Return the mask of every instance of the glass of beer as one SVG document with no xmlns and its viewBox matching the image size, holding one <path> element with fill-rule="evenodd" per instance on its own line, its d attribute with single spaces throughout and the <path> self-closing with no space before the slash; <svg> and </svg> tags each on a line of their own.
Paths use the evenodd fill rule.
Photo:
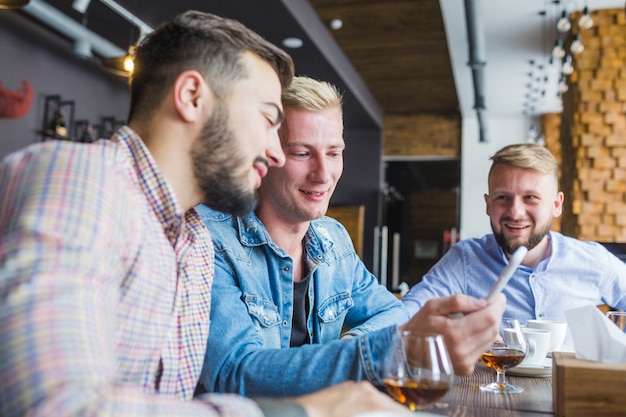
<svg viewBox="0 0 626 417">
<path fill-rule="evenodd" d="M 505 374 L 506 370 L 517 366 L 523 361 L 528 351 L 528 343 L 523 333 L 518 320 L 505 318 L 502 321 L 500 336 L 482 356 L 481 361 L 488 366 L 496 370 L 497 376 L 496 381 L 488 384 L 482 384 L 479 388 L 483 391 L 495 393 L 518 393 L 523 392 L 523 388 L 507 383 L 505 379 Z"/>
<path fill-rule="evenodd" d="M 443 397 L 450 388 L 453 381 L 453 369 L 442 335 L 417 334 L 410 331 L 400 331 L 397 336 L 391 355 L 384 360 L 383 381 L 386 389 L 390 396 L 413 411 L 421 409 Z"/>
</svg>

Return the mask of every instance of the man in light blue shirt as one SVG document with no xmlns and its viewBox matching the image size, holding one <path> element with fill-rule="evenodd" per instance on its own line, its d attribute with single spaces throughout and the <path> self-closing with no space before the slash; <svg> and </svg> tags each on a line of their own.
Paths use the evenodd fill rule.
<svg viewBox="0 0 626 417">
<path fill-rule="evenodd" d="M 503 291 L 507 298 L 506 317 L 518 318 L 523 324 L 529 319 L 540 319 L 566 321 L 563 311 L 577 306 L 606 304 L 618 308 L 626 309 L 626 265 L 598 243 L 581 241 L 550 230 L 553 218 L 562 214 L 563 193 L 558 190 L 558 162 L 544 146 L 532 144 L 518 144 L 504 147 L 491 158 L 493 162 L 488 178 L 489 194 L 485 195 L 486 211 L 489 216 L 493 233 L 480 238 L 466 239 L 453 246 L 442 258 L 401 300 L 413 315 L 431 298 L 463 293 L 477 297 L 485 297 L 515 250 L 520 246 L 526 246 L 530 251 Z M 569 333 L 564 343 L 572 343 Z"/>
<path fill-rule="evenodd" d="M 377 281 L 356 254 L 348 233 L 341 224 L 325 215 L 331 196 L 342 173 L 344 148 L 341 97 L 334 86 L 305 77 L 295 77 L 289 88 L 283 92 L 284 122 L 278 130 L 286 160 L 284 167 L 269 170 L 259 190 L 259 201 L 256 210 L 243 218 L 222 214 L 201 206 L 196 208 L 213 236 L 215 250 L 215 272 L 208 348 L 198 391 L 234 392 L 252 396 L 291 396 L 303 394 L 347 380 L 368 380 L 382 387 L 382 360 L 389 355 L 398 328 L 419 330 L 428 333 L 443 333 L 456 371 L 463 374 L 471 372 L 477 359 L 495 337 L 504 306 L 504 297 L 487 307 L 483 301 L 463 296 L 434 301 L 411 319 L 399 300 Z M 449 320 L 448 313 L 464 311 L 470 314 L 458 321 Z"/>
</svg>

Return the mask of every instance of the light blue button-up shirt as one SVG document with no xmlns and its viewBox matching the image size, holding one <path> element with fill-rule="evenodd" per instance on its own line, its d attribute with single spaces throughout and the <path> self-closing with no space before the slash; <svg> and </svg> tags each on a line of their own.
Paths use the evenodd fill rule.
<svg viewBox="0 0 626 417">
<path fill-rule="evenodd" d="M 538 319 L 566 321 L 564 310 L 582 306 L 605 304 L 618 308 L 626 309 L 626 265 L 597 242 L 585 242 L 565 236 L 557 232 L 550 232 L 549 236 L 552 247 L 552 255 L 538 264 L 536 270 L 521 265 L 502 291 L 507 297 L 506 317 L 518 318 L 523 325 L 529 319 Z M 417 312 L 429 299 L 461 293 L 481 298 L 485 297 L 508 261 L 493 235 L 489 234 L 481 238 L 466 239 L 453 246 L 429 272 L 403 298 L 403 302 L 411 314 Z M 568 331 L 564 344 L 572 344 L 571 336 Z"/>
<path fill-rule="evenodd" d="M 369 379 L 376 384 L 380 384 L 378 355 L 385 352 L 396 325 L 407 321 L 410 317 L 399 300 L 376 280 L 356 254 L 348 233 L 342 225 L 333 219 L 326 217 L 312 221 L 304 239 L 305 258 L 310 272 L 308 295 L 310 309 L 307 326 L 312 344 L 290 349 L 293 309 L 293 259 L 273 242 L 268 232 L 253 212 L 245 218 L 237 218 L 214 211 L 204 206 L 196 206 L 198 212 L 212 234 L 215 248 L 215 271 L 212 295 L 211 327 L 201 383 L 207 390 L 217 392 L 234 392 L 249 396 L 298 395 L 320 389 L 345 380 Z M 344 325 L 351 334 L 369 336 L 338 341 Z"/>
</svg>

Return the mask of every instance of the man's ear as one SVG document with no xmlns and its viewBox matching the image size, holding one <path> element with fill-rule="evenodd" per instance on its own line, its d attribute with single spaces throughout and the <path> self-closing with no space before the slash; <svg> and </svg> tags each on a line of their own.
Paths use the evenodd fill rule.
<svg viewBox="0 0 626 417">
<path fill-rule="evenodd" d="M 204 121 L 207 117 L 203 115 L 211 112 L 214 101 L 214 96 L 211 90 L 200 73 L 194 70 L 191 70 L 180 73 L 175 82 L 173 92 L 175 109 L 183 120 L 190 123 L 200 120 Z"/>
</svg>

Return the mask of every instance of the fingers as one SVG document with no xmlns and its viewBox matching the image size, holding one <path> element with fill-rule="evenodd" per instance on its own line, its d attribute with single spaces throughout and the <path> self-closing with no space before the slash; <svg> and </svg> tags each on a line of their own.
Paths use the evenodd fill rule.
<svg viewBox="0 0 626 417">
<path fill-rule="evenodd" d="M 320 391 L 304 396 L 296 398 L 295 401 L 304 407 L 307 412 L 309 417 L 341 417 L 352 416 L 369 411 L 377 411 L 381 410 L 396 411 L 402 411 L 406 412 L 407 409 L 393 400 L 387 395 L 379 391 L 371 384 L 365 381 L 358 382 L 348 381 Z"/>
<path fill-rule="evenodd" d="M 483 308 L 487 305 L 485 300 L 462 294 L 456 294 L 458 295 L 432 299 L 427 302 L 422 309 L 426 308 L 431 314 L 449 315 L 457 313 L 470 313 Z"/>
<path fill-rule="evenodd" d="M 406 323 L 400 329 L 409 330 L 425 333 L 438 333 L 443 335 L 450 358 L 454 367 L 455 373 L 462 375 L 470 374 L 473 370 L 476 362 L 497 336 L 501 319 L 505 308 L 506 298 L 501 294 L 488 306 L 485 301 L 464 295 L 459 295 L 431 300 Z M 463 312 L 464 316 L 457 319 L 452 319 L 448 316 L 456 312 Z"/>
</svg>

